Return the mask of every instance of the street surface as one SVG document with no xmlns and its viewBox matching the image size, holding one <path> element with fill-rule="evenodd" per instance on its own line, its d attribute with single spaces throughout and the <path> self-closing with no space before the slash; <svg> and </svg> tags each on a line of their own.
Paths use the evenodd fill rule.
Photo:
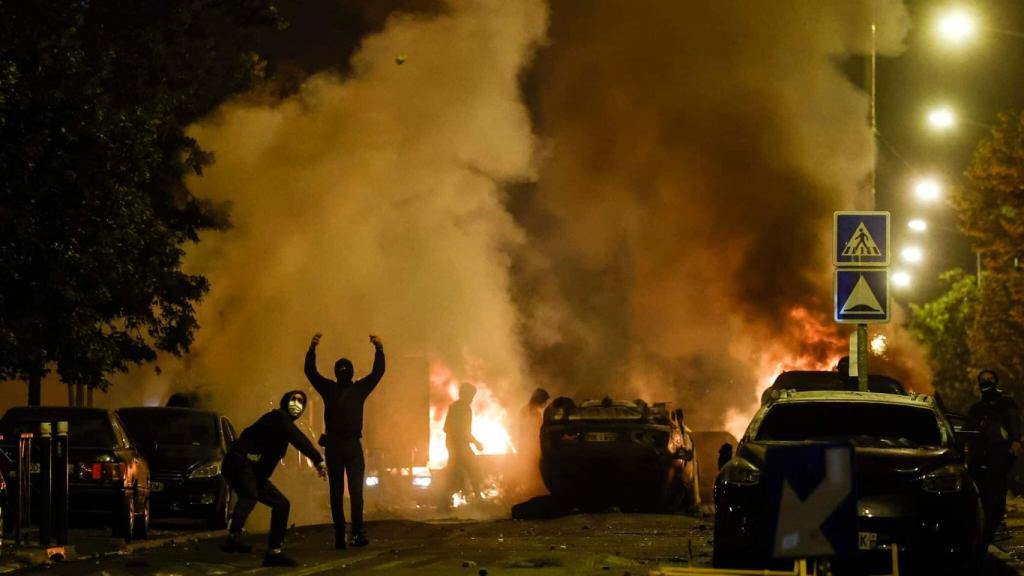
<svg viewBox="0 0 1024 576">
<path fill-rule="evenodd" d="M 298 575 L 361 573 L 435 575 L 591 575 L 638 575 L 660 565 L 685 566 L 692 559 L 694 566 L 710 566 L 711 520 L 684 516 L 601 514 L 571 516 L 552 520 L 534 521 L 503 520 L 470 522 L 460 521 L 419 522 L 400 520 L 385 520 L 368 523 L 370 547 L 333 551 L 333 528 L 323 525 L 301 527 L 289 531 L 285 549 L 303 563 L 296 569 L 262 568 L 261 563 L 265 543 L 263 534 L 247 536 L 256 548 L 249 555 L 229 555 L 219 551 L 220 537 L 189 542 L 188 537 L 158 548 L 21 570 L 19 574 L 38 574 L 78 576 L 160 575 L 215 575 L 261 573 Z"/>
</svg>

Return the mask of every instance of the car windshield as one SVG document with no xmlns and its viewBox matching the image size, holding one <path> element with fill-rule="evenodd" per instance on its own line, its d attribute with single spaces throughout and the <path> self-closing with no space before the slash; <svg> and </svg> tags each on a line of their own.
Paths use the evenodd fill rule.
<svg viewBox="0 0 1024 576">
<path fill-rule="evenodd" d="M 912 406 L 864 402 L 794 402 L 777 404 L 769 408 L 757 430 L 756 440 L 763 441 L 842 440 L 851 440 L 855 445 L 906 447 L 943 445 L 944 436 L 938 420 L 931 409 Z"/>
<path fill-rule="evenodd" d="M 56 422 L 64 420 L 69 421 L 69 442 L 73 446 L 110 448 L 115 445 L 114 434 L 108 417 L 101 413 L 78 414 L 62 413 L 50 413 L 33 411 L 27 412 L 8 413 L 0 423 L 0 431 L 14 439 L 21 433 L 26 432 L 39 433 L 39 422 Z"/>
<path fill-rule="evenodd" d="M 180 410 L 144 409 L 136 410 L 122 409 L 117 412 L 130 437 L 137 443 L 154 442 L 158 445 L 173 446 L 203 446 L 212 447 L 217 445 L 216 417 L 211 413 Z"/>
</svg>

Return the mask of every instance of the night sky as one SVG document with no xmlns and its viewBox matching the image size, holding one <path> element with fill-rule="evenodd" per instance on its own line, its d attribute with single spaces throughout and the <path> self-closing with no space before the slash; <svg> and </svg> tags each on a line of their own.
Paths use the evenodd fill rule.
<svg viewBox="0 0 1024 576">
<path fill-rule="evenodd" d="M 915 175 L 934 175 L 945 183 L 944 197 L 948 199 L 953 187 L 960 185 L 977 143 L 987 136 L 987 128 L 962 123 L 952 132 L 936 133 L 926 123 L 927 110 L 933 105 L 947 104 L 962 117 L 981 124 L 995 124 L 997 112 L 1019 109 L 1024 101 L 1024 37 L 1016 37 L 984 29 L 990 27 L 1019 32 L 1024 31 L 1024 3 L 1014 0 L 954 3 L 931 0 L 910 0 L 906 4 L 915 23 L 908 36 L 906 52 L 895 58 L 881 58 L 878 62 L 877 111 L 880 136 L 877 191 L 878 209 L 891 210 L 896 257 L 908 234 L 905 222 L 912 217 L 924 217 L 932 227 L 919 242 L 925 253 L 925 261 L 911 269 L 915 282 L 910 290 L 896 292 L 898 300 L 904 302 L 920 302 L 936 297 L 944 289 L 937 277 L 943 271 L 960 266 L 972 274 L 975 266 L 974 255 L 965 239 L 955 232 L 936 230 L 938 226 L 956 229 L 955 212 L 946 201 L 923 207 L 912 194 Z M 942 46 L 934 33 L 936 16 L 948 6 L 962 6 L 978 15 L 980 26 L 977 37 L 960 47 Z"/>
</svg>

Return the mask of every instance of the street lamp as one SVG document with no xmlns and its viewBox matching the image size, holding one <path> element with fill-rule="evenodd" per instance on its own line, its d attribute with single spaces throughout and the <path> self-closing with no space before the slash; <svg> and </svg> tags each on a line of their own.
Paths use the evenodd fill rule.
<svg viewBox="0 0 1024 576">
<path fill-rule="evenodd" d="M 942 189 L 938 181 L 933 178 L 925 178 L 920 180 L 919 180 L 915 186 L 915 193 L 919 200 L 926 202 L 934 202 L 940 197 Z"/>
<path fill-rule="evenodd" d="M 894 285 L 898 287 L 903 288 L 909 287 L 911 283 L 911 276 L 907 272 L 903 271 L 895 271 L 892 276 L 891 279 Z"/>
<path fill-rule="evenodd" d="M 908 246 L 901 251 L 901 257 L 907 262 L 913 264 L 921 262 L 923 258 L 923 252 L 920 247 L 914 246 Z"/>
<path fill-rule="evenodd" d="M 973 15 L 962 9 L 953 9 L 943 15 L 939 19 L 937 23 L 937 32 L 942 39 L 952 44 L 961 44 L 976 35 L 977 23 Z"/>
<path fill-rule="evenodd" d="M 928 114 L 928 123 L 935 129 L 944 131 L 952 128 L 956 122 L 956 118 L 952 110 L 948 107 L 942 107 L 931 110 Z"/>
<path fill-rule="evenodd" d="M 909 229 L 914 232 L 923 232 L 927 230 L 928 226 L 926 221 L 922 219 L 911 219 L 907 224 Z"/>
</svg>

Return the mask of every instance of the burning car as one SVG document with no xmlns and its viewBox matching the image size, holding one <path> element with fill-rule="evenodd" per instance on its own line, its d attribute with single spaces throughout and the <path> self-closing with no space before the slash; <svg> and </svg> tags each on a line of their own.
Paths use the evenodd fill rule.
<svg viewBox="0 0 1024 576">
<path fill-rule="evenodd" d="M 574 507 L 596 509 L 617 506 L 625 510 L 677 512 L 696 506 L 699 502 L 698 472 L 690 430 L 683 424 L 681 410 L 670 411 L 666 403 L 648 404 L 641 400 L 626 402 L 607 398 L 576 403 L 571 398 L 557 398 L 545 411 L 541 432 L 541 473 L 545 484 L 553 496 Z"/>
</svg>

